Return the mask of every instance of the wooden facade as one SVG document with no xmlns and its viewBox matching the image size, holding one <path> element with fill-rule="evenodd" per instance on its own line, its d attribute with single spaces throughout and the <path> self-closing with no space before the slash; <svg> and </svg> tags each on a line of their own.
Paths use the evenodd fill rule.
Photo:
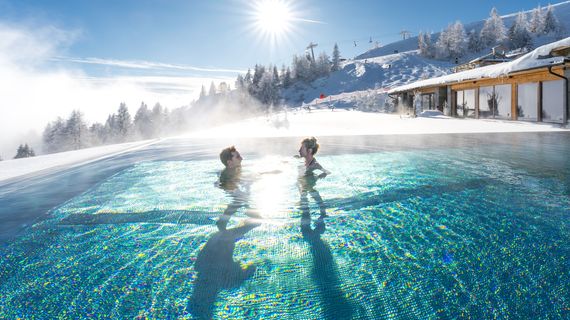
<svg viewBox="0 0 570 320">
<path fill-rule="evenodd" d="M 510 114 L 508 118 L 512 120 L 519 120 L 518 95 L 518 89 L 520 85 L 532 83 L 538 84 L 537 101 L 537 116 L 535 121 L 541 121 L 543 95 L 542 91 L 543 83 L 551 81 L 564 81 L 564 92 L 561 92 L 562 96 L 560 108 L 564 118 L 560 121 L 551 121 L 564 124 L 568 123 L 570 115 L 568 79 L 570 75 L 570 63 L 567 59 L 565 62 L 554 66 L 546 66 L 529 70 L 514 72 L 505 76 L 494 78 L 487 78 L 420 87 L 406 92 L 397 92 L 392 94 L 400 95 L 405 93 L 407 97 L 407 102 L 414 99 L 409 97 L 418 94 L 435 94 L 436 100 L 440 103 L 444 102 L 447 106 L 443 113 L 450 116 L 458 116 L 457 107 L 457 93 L 464 90 L 474 90 L 475 102 L 475 109 L 474 116 L 469 116 L 472 118 L 480 118 L 480 89 L 484 87 L 493 87 L 493 93 L 496 86 L 506 85 L 510 85 Z M 445 96 L 445 100 L 437 99 L 443 95 Z M 413 106 L 408 103 L 408 108 Z"/>
</svg>

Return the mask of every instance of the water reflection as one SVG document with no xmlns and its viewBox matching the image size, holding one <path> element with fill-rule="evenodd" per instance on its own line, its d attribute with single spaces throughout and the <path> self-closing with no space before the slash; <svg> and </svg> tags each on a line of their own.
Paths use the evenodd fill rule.
<svg viewBox="0 0 570 320">
<path fill-rule="evenodd" d="M 314 174 L 310 173 L 299 176 L 298 180 L 300 192 L 301 226 L 301 232 L 305 241 L 309 244 L 311 254 L 313 258 L 313 265 L 311 275 L 319 290 L 324 314 L 316 318 L 333 319 L 351 319 L 353 314 L 353 309 L 349 300 L 345 299 L 345 294 L 341 288 L 341 283 L 338 275 L 337 266 L 332 255 L 330 247 L 320 236 L 326 231 L 325 217 L 326 219 L 326 208 L 323 200 L 319 192 L 315 189 L 317 178 Z M 319 217 L 316 221 L 314 228 L 311 226 L 312 222 L 308 194 L 312 197 L 318 205 L 320 213 Z"/>
</svg>

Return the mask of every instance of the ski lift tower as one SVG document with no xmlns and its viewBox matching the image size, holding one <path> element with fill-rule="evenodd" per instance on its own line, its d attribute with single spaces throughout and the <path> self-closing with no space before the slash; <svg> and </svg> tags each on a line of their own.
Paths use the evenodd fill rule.
<svg viewBox="0 0 570 320">
<path fill-rule="evenodd" d="M 315 60 L 313 48 L 319 45 L 317 44 L 312 42 L 307 46 L 306 50 L 311 50 L 311 54 L 313 62 L 315 62 Z"/>
</svg>

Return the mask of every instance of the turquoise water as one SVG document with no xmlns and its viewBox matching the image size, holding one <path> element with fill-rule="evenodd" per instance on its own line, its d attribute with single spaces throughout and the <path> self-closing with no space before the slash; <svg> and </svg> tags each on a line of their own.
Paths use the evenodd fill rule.
<svg viewBox="0 0 570 320">
<path fill-rule="evenodd" d="M 221 164 L 215 159 L 139 161 L 102 180 L 50 210 L 46 219 L 36 222 L 2 249 L 0 272 L 0 318 L 48 319 L 55 318 L 119 318 L 322 319 L 565 318 L 570 316 L 570 270 L 568 260 L 570 245 L 570 166 L 567 155 L 568 141 L 531 146 L 520 143 L 506 145 L 444 146 L 407 150 L 369 150 L 365 152 L 316 155 L 319 162 L 333 174 L 317 181 L 315 189 L 323 199 L 327 217 L 319 219 L 320 205 L 309 196 L 310 218 L 300 205 L 299 160 L 279 154 L 245 156 L 239 196 L 247 204 L 232 215 L 225 230 L 217 228 L 216 221 L 237 196 L 216 186 Z"/>
</svg>

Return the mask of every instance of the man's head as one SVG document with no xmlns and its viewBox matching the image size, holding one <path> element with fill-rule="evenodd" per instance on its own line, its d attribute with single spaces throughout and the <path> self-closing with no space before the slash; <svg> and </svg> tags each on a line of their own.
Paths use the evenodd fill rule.
<svg viewBox="0 0 570 320">
<path fill-rule="evenodd" d="M 233 168 L 241 166 L 241 164 L 242 158 L 240 154 L 234 146 L 232 146 L 222 150 L 220 154 L 220 161 L 228 168 Z"/>
<path fill-rule="evenodd" d="M 305 157 L 308 155 L 313 155 L 317 153 L 319 146 L 315 137 L 310 137 L 312 138 L 305 138 L 301 143 L 301 148 L 299 149 L 299 153 L 301 157 Z"/>
</svg>

